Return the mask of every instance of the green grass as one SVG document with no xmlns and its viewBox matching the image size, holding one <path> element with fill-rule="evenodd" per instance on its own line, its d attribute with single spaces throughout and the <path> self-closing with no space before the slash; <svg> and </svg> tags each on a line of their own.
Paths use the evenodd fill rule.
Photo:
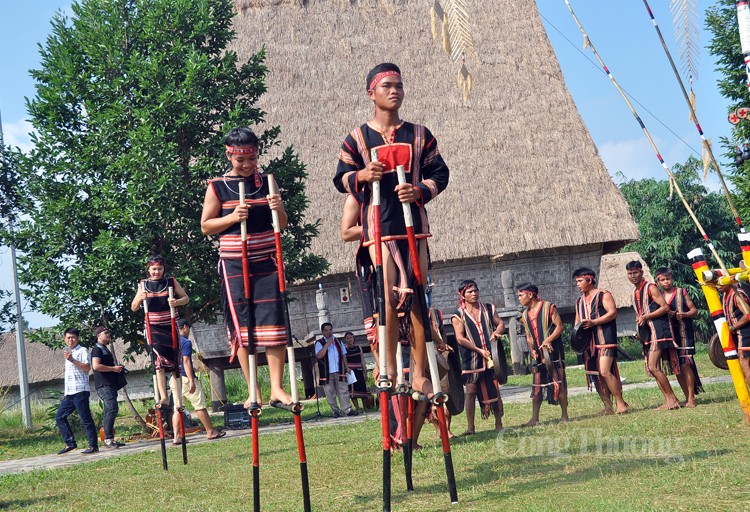
<svg viewBox="0 0 750 512">
<path fill-rule="evenodd" d="M 520 428 L 530 415 L 530 404 L 506 404 L 505 429 L 499 437 L 492 429 L 492 421 L 477 419 L 477 435 L 454 439 L 452 445 L 460 505 L 449 505 L 441 450 L 431 427 L 426 426 L 420 441 L 426 447 L 414 455 L 415 492 L 405 492 L 401 454 L 393 456 L 393 509 L 398 511 L 593 510 L 745 510 L 750 496 L 743 478 L 750 442 L 731 384 L 707 385 L 697 408 L 657 413 L 652 409 L 663 401 L 657 388 L 635 390 L 626 395 L 633 412 L 623 416 L 595 417 L 601 405 L 595 393 L 572 397 L 570 407 L 571 423 L 558 424 L 559 408 L 543 404 L 540 427 Z M 250 442 L 247 438 L 190 446 L 190 465 L 181 466 L 179 449 L 170 449 L 170 472 L 162 472 L 158 451 L 118 457 L 68 468 L 0 477 L 0 510 L 87 510 L 95 504 L 97 510 L 221 511 L 251 508 L 252 496 Z M 314 511 L 371 511 L 381 509 L 381 455 L 379 417 L 375 413 L 362 423 L 311 428 L 312 422 L 304 425 Z M 260 435 L 262 510 L 301 511 L 298 457 L 294 432 Z M 454 432 L 465 430 L 465 415 L 454 418 Z"/>
</svg>

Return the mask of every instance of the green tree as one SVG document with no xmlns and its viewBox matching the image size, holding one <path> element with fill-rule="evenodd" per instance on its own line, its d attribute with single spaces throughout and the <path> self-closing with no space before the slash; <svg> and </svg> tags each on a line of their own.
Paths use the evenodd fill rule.
<svg viewBox="0 0 750 512">
<path fill-rule="evenodd" d="M 707 48 L 716 60 L 716 69 L 722 76 L 717 83 L 719 90 L 723 96 L 729 100 L 727 113 L 739 107 L 750 107 L 750 96 L 748 92 L 748 80 L 741 48 L 737 16 L 737 2 L 733 0 L 719 0 L 706 11 L 706 27 L 712 33 L 712 38 Z M 734 196 L 736 206 L 743 220 L 750 219 L 750 162 L 746 162 L 729 171 L 730 179 L 737 192 Z M 733 128 L 733 140 L 724 137 L 720 140 L 727 156 L 734 158 L 735 149 L 750 141 L 750 120 L 745 119 Z"/>
<path fill-rule="evenodd" d="M 34 147 L 18 169 L 24 192 L 18 206 L 24 215 L 14 238 L 21 252 L 22 279 L 34 309 L 60 319 L 63 324 L 89 328 L 106 321 L 115 336 L 131 342 L 131 350 L 142 349 L 142 315 L 134 315 L 129 308 L 138 278 L 145 277 L 145 260 L 150 253 L 160 253 L 168 260 L 168 272 L 177 277 L 191 296 L 190 317 L 214 322 L 219 309 L 218 282 L 214 268 L 219 255 L 215 240 L 202 236 L 199 223 L 207 179 L 219 175 L 226 165 L 222 138 L 231 127 L 261 124 L 264 113 L 254 105 L 265 90 L 264 50 L 242 63 L 231 49 L 233 4 L 230 0 L 84 0 L 72 3 L 70 19 L 58 13 L 52 20 L 52 33 L 41 48 L 41 69 L 31 71 L 36 83 L 36 95 L 28 103 Z M 308 252 L 311 237 L 316 236 L 318 224 L 303 222 L 307 201 L 304 195 L 305 168 L 290 147 L 265 165 L 275 172 L 291 219 L 284 238 L 289 280 L 315 278 L 327 269 L 327 261 Z M 278 126 L 259 133 L 262 154 L 280 143 Z M 36 339 L 49 344 L 59 343 L 59 339 L 41 331 Z"/>
<path fill-rule="evenodd" d="M 20 152 L 4 145 L 2 134 L 2 129 L 0 126 L 0 233 L 8 231 L 15 216 L 16 195 L 17 189 L 15 185 L 18 178 L 18 163 Z M 14 308 L 15 304 L 9 291 L 0 289 L 0 331 L 11 329 L 16 319 Z M 0 235 L 0 246 L 7 243 Z"/>
<path fill-rule="evenodd" d="M 669 180 L 642 179 L 626 181 L 620 184 L 620 189 L 639 228 L 641 239 L 624 247 L 622 251 L 637 251 L 652 270 L 663 266 L 671 268 L 677 285 L 686 288 L 701 312 L 696 325 L 699 334 L 706 340 L 714 332 L 702 293 L 697 283 L 690 262 L 686 256 L 689 251 L 699 247 L 703 249 L 708 261 L 713 261 L 699 232 L 676 193 L 670 198 Z M 723 194 L 710 192 L 701 184 L 702 162 L 691 156 L 683 165 L 675 164 L 671 169 L 688 203 L 706 232 L 711 238 L 721 258 L 727 265 L 734 266 L 738 263 L 739 249 L 737 238 L 737 227 Z"/>
</svg>

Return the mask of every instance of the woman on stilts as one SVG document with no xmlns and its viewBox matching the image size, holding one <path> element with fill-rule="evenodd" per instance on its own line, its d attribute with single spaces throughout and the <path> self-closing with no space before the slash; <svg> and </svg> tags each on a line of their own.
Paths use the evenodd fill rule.
<svg viewBox="0 0 750 512">
<path fill-rule="evenodd" d="M 260 389 L 255 397 L 251 396 L 248 344 L 248 317 L 252 320 L 252 336 L 256 346 L 265 348 L 269 368 L 271 389 L 269 405 L 292 411 L 292 397 L 283 390 L 286 338 L 281 296 L 279 288 L 271 210 L 277 211 L 282 230 L 287 225 L 287 217 L 280 194 L 270 194 L 268 178 L 260 174 L 258 168 L 258 137 L 247 127 L 232 129 L 225 138 L 226 154 L 230 167 L 223 176 L 210 180 L 205 197 L 201 221 L 202 232 L 207 235 L 219 235 L 221 294 L 229 341 L 231 348 L 230 361 L 238 357 L 248 388 L 248 398 L 244 406 L 249 409 L 253 403 L 262 404 Z M 241 222 L 246 221 L 251 305 L 245 301 L 242 257 Z M 240 204 L 239 184 L 245 182 L 245 204 Z"/>
</svg>

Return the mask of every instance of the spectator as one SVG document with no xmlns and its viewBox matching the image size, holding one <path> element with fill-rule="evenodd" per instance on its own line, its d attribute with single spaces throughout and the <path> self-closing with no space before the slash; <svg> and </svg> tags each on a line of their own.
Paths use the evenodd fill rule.
<svg viewBox="0 0 750 512">
<path fill-rule="evenodd" d="M 64 351 L 65 365 L 65 389 L 63 398 L 56 414 L 56 422 L 66 446 L 59 451 L 58 456 L 78 448 L 74 435 L 67 418 L 73 411 L 77 411 L 87 436 L 88 442 L 88 448 L 81 453 L 86 454 L 91 454 L 99 451 L 96 430 L 89 407 L 90 390 L 88 374 L 91 369 L 89 354 L 85 348 L 79 345 L 79 329 L 69 328 L 64 331 L 64 341 L 67 346 Z"/>
<path fill-rule="evenodd" d="M 180 352 L 182 361 L 181 374 L 182 396 L 190 401 L 194 409 L 195 414 L 202 424 L 209 440 L 217 439 L 225 436 L 226 432 L 214 429 L 207 411 L 205 397 L 202 387 L 196 380 L 196 376 L 192 362 L 192 344 L 189 338 L 191 327 L 190 323 L 184 319 L 179 319 L 177 323 L 180 336 Z M 175 410 L 173 417 L 173 428 L 175 433 L 179 433 L 179 411 Z M 170 382 L 173 396 L 177 396 L 173 378 Z M 178 445 L 181 441 L 176 434 L 173 444 Z"/>
<path fill-rule="evenodd" d="M 323 337 L 316 342 L 315 348 L 320 374 L 320 383 L 324 388 L 326 398 L 333 412 L 334 417 L 338 417 L 344 414 L 348 416 L 355 416 L 356 412 L 352 411 L 346 379 L 347 367 L 342 344 L 333 334 L 333 328 L 331 323 L 326 322 L 321 325 Z M 335 401 L 338 396 L 339 404 Z"/>
<path fill-rule="evenodd" d="M 114 424 L 119 411 L 117 398 L 118 384 L 118 374 L 124 370 L 124 366 L 115 364 L 114 357 L 110 350 L 111 336 L 108 327 L 100 326 L 93 331 L 96 344 L 91 353 L 91 359 L 95 385 L 98 395 L 102 400 L 104 404 L 103 426 L 104 432 L 104 448 L 118 448 L 123 445 L 114 440 Z"/>
</svg>

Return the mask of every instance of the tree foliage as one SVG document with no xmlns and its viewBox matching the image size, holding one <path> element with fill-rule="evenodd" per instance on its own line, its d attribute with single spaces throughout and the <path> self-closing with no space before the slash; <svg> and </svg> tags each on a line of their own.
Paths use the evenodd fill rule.
<svg viewBox="0 0 750 512">
<path fill-rule="evenodd" d="M 0 146 L 0 234 L 9 231 L 15 218 L 17 201 L 16 197 L 17 189 L 15 185 L 18 179 L 18 164 L 20 152 L 7 146 L 3 142 Z M 12 326 L 16 319 L 14 309 L 15 303 L 11 298 L 10 292 L 0 289 L 0 331 L 4 331 Z M 6 245 L 6 241 L 0 235 L 0 246 Z"/>
<path fill-rule="evenodd" d="M 727 114 L 739 107 L 750 107 L 750 94 L 748 94 L 748 80 L 741 48 L 737 16 L 737 2 L 733 0 L 717 0 L 713 6 L 706 10 L 706 26 L 713 36 L 708 46 L 709 53 L 716 59 L 716 69 L 722 77 L 716 82 L 720 93 L 730 101 L 727 107 Z M 737 192 L 734 196 L 735 203 L 742 219 L 750 223 L 750 214 L 750 160 L 730 170 L 730 179 Z M 733 140 L 723 137 L 721 141 L 727 157 L 733 157 L 736 148 L 750 142 L 750 120 L 745 119 L 733 128 Z"/>
<path fill-rule="evenodd" d="M 145 277 L 145 260 L 150 253 L 161 253 L 168 261 L 168 273 L 177 277 L 190 296 L 190 317 L 213 322 L 219 310 L 219 285 L 215 269 L 218 258 L 217 242 L 201 234 L 199 222 L 207 179 L 221 174 L 227 164 L 222 141 L 224 133 L 235 126 L 252 126 L 263 122 L 263 112 L 254 105 L 265 90 L 264 50 L 242 63 L 228 47 L 235 35 L 232 29 L 233 6 L 231 0 L 83 0 L 73 3 L 71 19 L 58 13 L 52 20 L 52 32 L 41 49 L 41 68 L 32 71 L 37 93 L 27 104 L 34 130 L 33 148 L 19 169 L 22 192 L 19 205 L 24 217 L 14 238 L 21 252 L 21 276 L 34 310 L 59 318 L 64 326 L 75 325 L 85 329 L 106 321 L 115 336 L 131 342 L 140 340 L 142 316 L 129 311 L 138 278 Z M 326 270 L 327 261 L 307 252 L 311 238 L 317 234 L 317 223 L 303 222 L 307 200 L 304 195 L 305 167 L 289 147 L 264 167 L 275 172 L 290 219 L 284 239 L 289 279 L 310 279 Z M 259 133 L 262 154 L 280 143 L 278 126 Z M 53 338 L 40 334 L 42 342 L 53 343 Z"/>
<path fill-rule="evenodd" d="M 697 323 L 698 333 L 704 337 L 714 332 L 702 293 L 696 281 L 687 253 L 696 248 L 701 247 L 709 262 L 713 260 L 703 241 L 702 237 L 676 193 L 670 200 L 669 180 L 642 179 L 626 181 L 620 185 L 620 189 L 639 228 L 641 239 L 624 247 L 622 251 L 637 251 L 652 270 L 664 266 L 672 270 L 677 285 L 686 288 L 701 313 Z M 713 241 L 722 260 L 728 265 L 735 266 L 740 258 L 736 224 L 723 194 L 708 191 L 701 183 L 699 174 L 702 170 L 702 162 L 691 156 L 683 165 L 676 164 L 671 169 L 688 203 L 706 232 Z"/>
</svg>

